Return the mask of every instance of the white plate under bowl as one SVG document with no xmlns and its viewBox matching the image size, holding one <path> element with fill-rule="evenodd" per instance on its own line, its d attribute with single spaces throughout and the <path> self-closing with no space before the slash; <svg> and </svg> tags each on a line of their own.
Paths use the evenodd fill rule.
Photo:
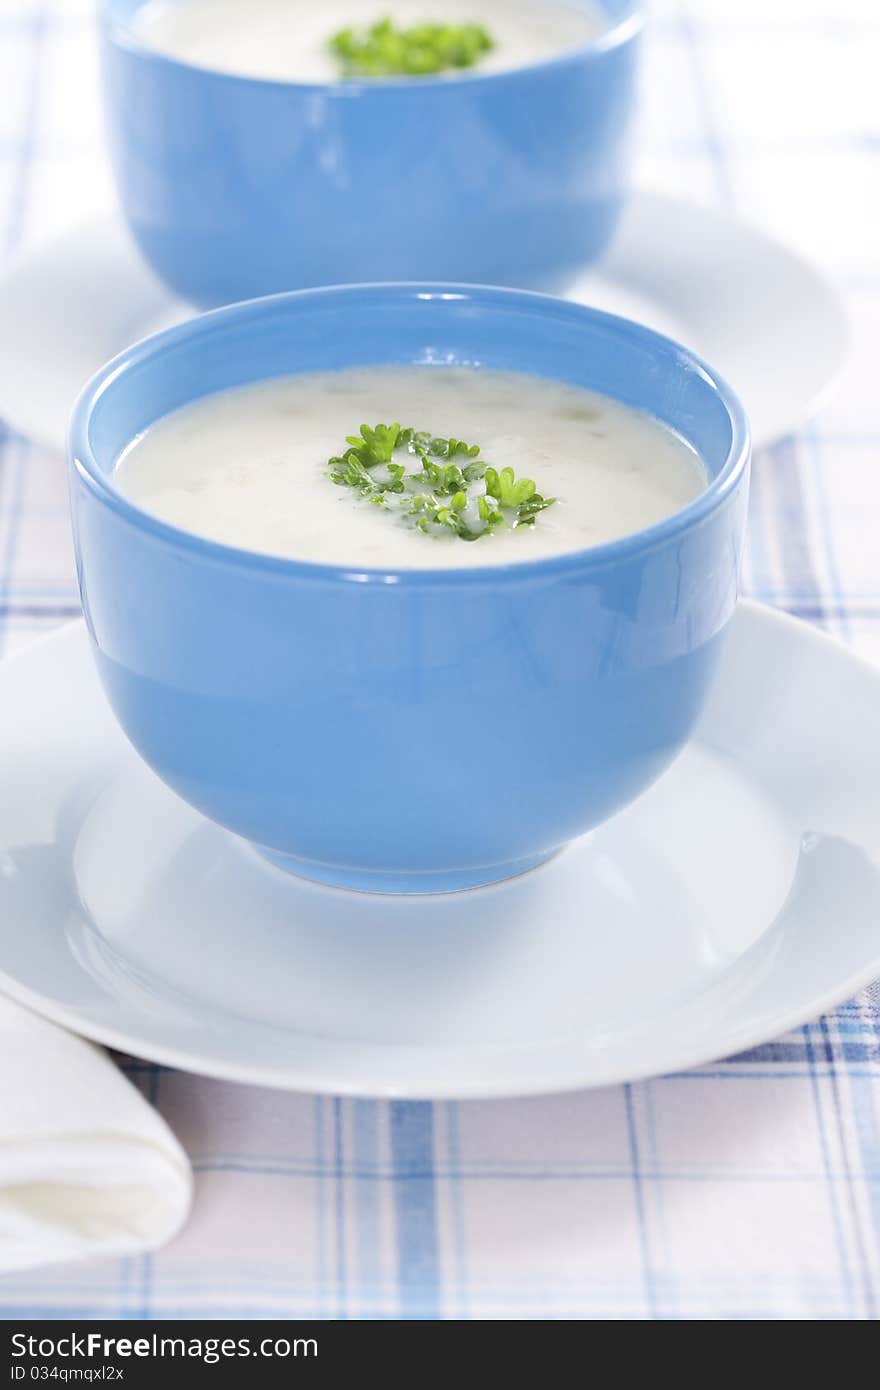
<svg viewBox="0 0 880 1390">
<path fill-rule="evenodd" d="M 572 283 L 569 297 L 640 321 L 667 334 L 699 353 L 729 380 L 746 404 L 756 443 L 766 443 L 797 426 L 814 410 L 845 359 L 848 333 L 843 307 L 835 292 L 815 269 L 768 237 L 726 217 L 670 197 L 640 191 L 631 198 L 611 250 L 600 264 Z M 74 231 L 13 263 L 0 280 L 0 413 L 14 429 L 51 448 L 64 449 L 70 408 L 82 384 L 108 359 L 147 334 L 193 315 L 193 308 L 173 298 L 145 266 L 118 220 L 108 217 Z"/>
<path fill-rule="evenodd" d="M 698 1064 L 763 1042 L 848 997 L 880 971 L 880 673 L 808 627 L 753 604 L 739 607 L 718 683 L 696 739 L 663 778 L 632 807 L 537 870 L 491 888 L 420 899 L 368 895 L 318 887 L 274 869 L 181 802 L 141 764 L 114 722 L 99 687 L 81 624 L 64 630 L 0 666 L 0 987 L 35 1010 L 87 1036 L 155 1061 L 210 1075 L 291 1089 L 405 1097 L 460 1097 L 534 1094 L 622 1081 Z"/>
</svg>

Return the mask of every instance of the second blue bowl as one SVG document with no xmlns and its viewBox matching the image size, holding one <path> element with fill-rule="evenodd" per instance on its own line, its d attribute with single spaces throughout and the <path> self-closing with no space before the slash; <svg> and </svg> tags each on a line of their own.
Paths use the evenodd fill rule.
<svg viewBox="0 0 880 1390">
<path fill-rule="evenodd" d="M 597 39 L 554 60 L 507 72 L 406 80 L 309 84 L 268 81 L 209 71 L 150 51 L 132 33 L 131 18 L 144 0 L 102 0 L 102 67 L 109 146 L 123 213 L 144 256 L 175 291 L 204 307 L 315 284 L 438 278 L 553 289 L 600 252 L 611 236 L 628 186 L 636 56 L 641 22 L 637 0 L 603 0 L 609 26 Z"/>
</svg>

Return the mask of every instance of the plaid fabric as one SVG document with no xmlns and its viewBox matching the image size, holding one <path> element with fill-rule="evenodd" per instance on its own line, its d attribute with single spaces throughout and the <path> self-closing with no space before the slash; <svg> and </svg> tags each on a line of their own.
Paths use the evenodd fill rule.
<svg viewBox="0 0 880 1390">
<path fill-rule="evenodd" d="M 198 1179 L 194 1215 L 182 1237 L 157 1256 L 48 1270 L 0 1282 L 5 1316 L 288 1316 L 416 1318 L 875 1318 L 880 1304 L 880 994 L 876 987 L 829 1016 L 764 1047 L 714 1066 L 637 1085 L 531 1101 L 432 1105 L 305 1098 L 214 1082 L 122 1059 L 190 1151 Z M 821 625 L 880 661 L 880 478 L 873 341 L 880 330 L 880 277 L 873 256 L 880 210 L 879 10 L 870 0 L 656 0 L 646 66 L 639 181 L 731 210 L 784 238 L 827 266 L 848 294 L 857 346 L 834 401 L 813 423 L 756 458 L 746 587 L 750 593 Z M 8 254 L 90 212 L 108 196 L 101 148 L 90 0 L 0 0 L 0 242 Z M 0 651 L 7 653 L 78 611 L 60 461 L 7 430 L 0 437 Z"/>
</svg>

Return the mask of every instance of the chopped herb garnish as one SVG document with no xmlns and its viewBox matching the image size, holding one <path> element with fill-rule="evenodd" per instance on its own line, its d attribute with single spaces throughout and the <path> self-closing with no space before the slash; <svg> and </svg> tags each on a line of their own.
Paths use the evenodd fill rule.
<svg viewBox="0 0 880 1390">
<path fill-rule="evenodd" d="M 343 28 L 330 39 L 329 47 L 341 62 L 345 77 L 418 76 L 471 67 L 495 45 L 484 26 L 474 24 L 457 25 L 424 23 L 406 28 L 396 28 L 391 19 L 385 18 L 365 29 Z"/>
<path fill-rule="evenodd" d="M 452 437 L 446 438 L 394 424 L 361 425 L 359 435 L 346 436 L 347 450 L 328 461 L 328 478 L 337 485 L 351 487 L 362 499 L 392 511 L 428 535 L 454 535 L 471 542 L 497 529 L 533 525 L 537 514 L 555 501 L 538 493 L 532 479 L 517 479 L 511 466 L 497 470 L 479 457 L 480 447 Z"/>
</svg>

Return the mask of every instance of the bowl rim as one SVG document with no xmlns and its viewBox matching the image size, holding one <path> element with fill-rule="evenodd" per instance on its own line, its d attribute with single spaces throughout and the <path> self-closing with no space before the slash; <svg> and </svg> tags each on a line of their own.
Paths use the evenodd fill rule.
<svg viewBox="0 0 880 1390">
<path fill-rule="evenodd" d="M 103 33 L 108 42 L 120 49 L 163 67 L 197 73 L 215 80 L 276 90 L 349 97 L 378 93 L 459 88 L 462 83 L 501 82 L 530 74 L 538 74 L 601 57 L 635 39 L 643 29 L 646 19 L 645 0 L 624 0 L 624 12 L 588 41 L 543 60 L 493 72 L 482 72 L 471 70 L 416 77 L 403 76 L 365 79 L 332 79 L 321 82 L 307 82 L 263 77 L 221 70 L 179 58 L 152 47 L 141 39 L 132 26 L 112 13 L 115 0 L 100 0 L 100 21 Z M 581 0 L 572 0 L 573 6 L 579 9 Z"/>
<path fill-rule="evenodd" d="M 120 518 L 159 541 L 184 550 L 200 560 L 299 579 L 418 586 L 490 581 L 501 574 L 524 579 L 597 569 L 653 549 L 694 528 L 717 510 L 738 487 L 749 464 L 751 448 L 749 424 L 743 404 L 724 378 L 688 348 L 640 323 L 568 300 L 530 291 L 490 286 L 432 282 L 383 282 L 301 289 L 249 300 L 211 310 L 139 340 L 106 363 L 84 384 L 73 407 L 68 438 L 69 467 L 89 492 Z M 527 306 L 539 314 L 596 322 L 604 332 L 674 356 L 680 365 L 699 375 L 723 404 L 732 433 L 726 457 L 706 488 L 660 521 L 601 544 L 542 557 L 488 564 L 441 567 L 377 567 L 303 560 L 255 551 L 210 539 L 165 521 L 129 499 L 112 483 L 113 471 L 105 472 L 91 448 L 90 427 L 95 407 L 117 382 L 148 359 L 236 319 L 258 316 L 283 305 L 322 299 L 358 297 L 368 293 L 400 300 L 465 300 L 489 306 Z"/>
</svg>

